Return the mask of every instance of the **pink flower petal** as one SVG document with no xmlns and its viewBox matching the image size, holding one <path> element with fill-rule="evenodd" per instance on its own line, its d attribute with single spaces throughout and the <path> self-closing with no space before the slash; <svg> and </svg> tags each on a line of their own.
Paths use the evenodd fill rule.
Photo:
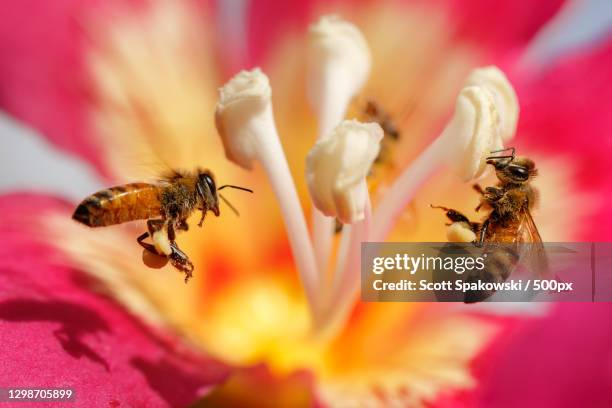
<svg viewBox="0 0 612 408">
<path fill-rule="evenodd" d="M 510 51 L 514 53 L 526 45 L 540 28 L 554 16 L 564 3 L 564 0 L 548 0 L 535 2 L 506 0 L 496 1 L 493 6 L 489 0 L 440 0 L 436 1 L 404 0 L 397 3 L 404 3 L 408 7 L 433 7 L 448 18 L 448 32 L 454 36 L 456 42 L 469 42 L 488 55 L 499 56 Z M 320 13 L 344 12 L 348 9 L 353 13 L 366 12 L 368 6 L 381 7 L 388 3 L 381 1 L 346 0 L 326 1 L 317 0 L 296 2 L 288 2 L 281 0 L 263 0 L 252 4 L 249 9 L 248 39 L 249 65 L 261 65 L 269 51 L 276 46 L 281 38 L 289 32 L 303 31 L 309 23 L 316 19 Z"/>
<path fill-rule="evenodd" d="M 450 22 L 456 26 L 455 31 L 457 38 L 463 41 L 469 41 L 497 55 L 504 51 L 511 51 L 525 47 L 541 27 L 556 14 L 564 3 L 564 0 L 547 0 L 534 2 L 509 0 L 497 1 L 493 4 L 487 0 L 450 0 Z"/>
<path fill-rule="evenodd" d="M 518 321 L 516 325 L 500 335 L 488 351 L 481 356 L 476 364 L 476 371 L 482 385 L 477 392 L 473 406 L 490 407 L 542 407 L 609 406 L 612 400 L 609 391 L 612 386 L 612 307 L 607 304 L 558 304 L 549 316 L 539 319 Z"/>
<path fill-rule="evenodd" d="M 309 23 L 314 18 L 313 13 L 319 2 L 317 1 L 309 1 L 289 2 L 281 0 L 261 0 L 250 4 L 247 28 L 247 40 L 248 48 L 247 65 L 252 66 L 261 64 L 270 51 L 276 46 L 281 38 L 288 33 L 292 33 L 304 30 Z M 333 4 L 339 2 L 330 2 Z"/>
<path fill-rule="evenodd" d="M 87 99 L 83 92 L 87 81 L 82 51 L 86 38 L 81 25 L 85 10 L 98 2 L 93 0 L 62 0 L 47 2 L 27 0 L 18 2 L 1 2 L 0 9 L 3 22 L 0 29 L 0 106 L 14 116 L 36 128 L 58 146 L 83 157 L 102 169 L 94 138 L 87 120 Z"/>
<path fill-rule="evenodd" d="M 61 202 L 47 197 L 28 195 L 0 196 L 0 211 L 3 215 L 0 239 L 0 255 L 2 259 L 0 270 L 0 342 L 2 346 L 2 362 L 0 372 L 4 387 L 70 387 L 75 390 L 78 406 L 184 406 L 204 396 L 227 377 L 229 368 L 188 348 L 170 335 L 155 331 L 140 322 L 111 300 L 91 291 L 91 283 L 79 272 L 65 265 L 60 254 L 43 242 L 36 228 L 35 218 L 52 212 L 70 214 L 68 206 Z"/>
</svg>

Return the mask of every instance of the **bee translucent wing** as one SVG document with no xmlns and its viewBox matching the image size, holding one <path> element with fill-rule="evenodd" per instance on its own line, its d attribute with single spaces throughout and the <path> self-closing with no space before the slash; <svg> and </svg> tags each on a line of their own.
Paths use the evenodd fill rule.
<svg viewBox="0 0 612 408">
<path fill-rule="evenodd" d="M 518 243 L 523 244 L 521 259 L 521 263 L 535 273 L 540 277 L 546 277 L 549 273 L 548 262 L 544 246 L 540 235 L 536 225 L 527 207 L 520 211 L 520 224 L 517 233 Z"/>
<path fill-rule="evenodd" d="M 164 170 L 165 171 L 160 172 L 158 176 L 158 180 L 161 182 L 170 182 L 174 181 L 178 179 L 184 178 L 188 176 L 188 173 L 175 168 L 171 168 L 169 167 Z"/>
</svg>

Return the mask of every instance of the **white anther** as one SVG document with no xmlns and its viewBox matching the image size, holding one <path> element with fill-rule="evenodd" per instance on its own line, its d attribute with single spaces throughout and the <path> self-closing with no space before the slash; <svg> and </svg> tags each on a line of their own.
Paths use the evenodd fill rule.
<svg viewBox="0 0 612 408">
<path fill-rule="evenodd" d="M 336 217 L 344 223 L 352 223 L 363 219 L 365 206 L 368 198 L 368 192 L 366 177 L 372 164 L 379 152 L 383 131 L 377 123 L 361 123 L 355 120 L 346 120 L 336 127 L 328 137 L 319 140 L 308 154 L 306 164 L 306 177 L 310 193 L 315 205 L 324 215 Z"/>
<path fill-rule="evenodd" d="M 473 85 L 483 87 L 492 94 L 499 115 L 500 125 L 500 136 L 504 142 L 511 140 L 515 135 L 520 109 L 516 92 L 504 73 L 494 65 L 473 70 L 466 82 L 467 86 Z"/>
<path fill-rule="evenodd" d="M 334 15 L 328 15 L 320 18 L 318 22 L 310 26 L 310 35 L 307 89 L 310 102 L 319 119 L 319 137 L 325 137 L 345 116 L 347 108 L 352 98 L 358 94 L 369 76 L 371 64 L 371 56 L 365 38 L 355 25 Z"/>
<path fill-rule="evenodd" d="M 459 177 L 466 181 L 471 180 L 481 175 L 486 165 L 486 157 L 493 151 L 502 148 L 502 141 L 499 134 L 499 118 L 493 98 L 489 92 L 478 86 L 469 86 L 462 89 L 457 98 L 454 115 L 441 136 L 441 141 L 445 147 L 446 161 Z"/>
</svg>

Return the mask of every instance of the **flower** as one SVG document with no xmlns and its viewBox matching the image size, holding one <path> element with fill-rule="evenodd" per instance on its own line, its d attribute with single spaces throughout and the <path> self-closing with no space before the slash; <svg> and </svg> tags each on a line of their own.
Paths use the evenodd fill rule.
<svg viewBox="0 0 612 408">
<path fill-rule="evenodd" d="M 3 227 L 3 249 L 19 260 L 34 258 L 39 262 L 29 273 L 16 274 L 4 268 L 5 286 L 25 291 L 34 286 L 51 298 L 74 297 L 76 303 L 97 303 L 105 321 L 120 322 L 111 355 L 128 355 L 142 344 L 150 345 L 155 355 L 189 365 L 187 370 L 153 369 L 143 363 L 110 365 L 109 385 L 125 380 L 132 388 L 112 395 L 120 404 L 185 405 L 206 394 L 204 403 L 242 400 L 245 388 L 263 393 L 299 395 L 301 403 L 321 402 L 328 405 L 374 404 L 433 405 L 456 401 L 465 394 L 486 392 L 491 383 L 472 366 L 487 346 L 512 330 L 512 323 L 488 311 L 479 313 L 436 304 L 355 304 L 353 254 L 342 258 L 346 263 L 334 269 L 334 278 L 354 283 L 343 287 L 327 281 L 331 294 L 322 304 L 335 315 L 326 337 L 311 338 L 311 312 L 298 280 L 291 253 L 278 209 L 285 213 L 294 191 L 285 183 L 273 193 L 256 166 L 251 174 L 227 161 L 213 122 L 218 87 L 227 73 L 213 63 L 214 35 L 214 14 L 189 2 L 149 1 L 134 6 L 119 2 L 99 8 L 87 2 L 46 3 L 42 24 L 19 24 L 24 18 L 37 19 L 26 6 L 10 5 L 5 33 L 0 36 L 4 50 L 32 50 L 26 55 L 0 53 L 3 71 L 0 83 L 3 109 L 42 132 L 53 143 L 93 163 L 106 183 L 140 179 L 142 172 L 134 157 L 187 168 L 205 164 L 221 179 L 251 186 L 257 197 L 236 197 L 234 204 L 243 211 L 240 220 L 227 216 L 206 220 L 205 230 L 185 233 L 178 238 L 196 265 L 195 277 L 188 286 L 168 270 L 151 270 L 140 264 L 135 240 L 143 226 L 129 225 L 91 232 L 69 222 L 70 205 L 43 201 L 28 218 L 36 228 L 27 228 L 20 218 L 9 227 L 19 233 L 25 249 L 21 253 Z M 522 106 L 517 132 L 517 148 L 535 158 L 541 173 L 542 208 L 535 217 L 545 239 L 602 236 L 598 225 L 583 222 L 604 213 L 601 193 L 609 183 L 601 176 L 580 185 L 573 174 L 590 175 L 590 163 L 603 162 L 603 149 L 596 149 L 609 125 L 604 97 L 598 106 L 583 107 L 573 93 L 578 88 L 581 97 L 608 92 L 609 47 L 580 61 L 561 62 L 544 73 L 518 66 L 517 57 L 541 25 L 557 11 L 560 2 L 500 3 L 487 19 L 478 14 L 484 9 L 467 0 L 441 6 L 402 4 L 355 5 L 342 14 L 360 28 L 371 52 L 371 73 L 361 93 L 373 96 L 400 121 L 402 138 L 392 149 L 397 160 L 372 197 L 374 212 L 385 197 L 385 188 L 398 172 L 418 161 L 432 136 L 439 134 L 472 68 L 497 63 L 508 75 Z M 269 181 L 278 176 L 270 163 L 288 162 L 301 203 L 309 202 L 303 180 L 306 153 L 313 145 L 318 125 L 306 107 L 305 31 L 293 36 L 286 31 L 288 23 L 308 20 L 293 10 L 315 5 L 280 7 L 250 7 L 247 66 L 262 65 L 274 90 L 274 132 L 264 136 L 278 148 L 280 134 L 285 150 L 266 162 L 252 150 L 232 160 L 260 162 Z M 444 222 L 426 209 L 430 202 L 448 203 L 459 208 L 472 208 L 475 196 L 454 175 L 439 169 L 422 179 L 410 198 L 412 222 L 397 220 L 390 239 L 426 241 L 444 239 Z M 185 339 L 211 358 L 177 356 L 157 342 L 149 327 L 154 326 Z M 64 350 L 61 338 L 43 337 L 39 330 L 26 333 L 34 339 L 49 339 L 57 358 L 45 371 L 60 377 L 66 364 L 82 362 Z M 45 291 L 45 280 L 57 271 L 58 257 L 65 271 L 78 271 L 76 282 L 67 278 L 62 290 Z M 504 93 L 489 95 L 499 115 L 501 127 L 510 135 L 513 121 Z M 340 244 L 350 255 L 368 227 L 360 223 L 343 230 Z M 15 344 L 26 324 L 10 322 L 11 312 L 2 317 L 4 344 Z M 221 126 L 227 152 L 245 148 L 229 125 L 249 126 L 233 119 Z M 65 380 L 94 398 L 100 377 L 90 375 Z M 188 392 L 179 397 L 163 385 L 167 374 L 184 379 Z M 554 327 L 563 311 L 558 314 L 513 317 L 520 322 L 550 322 Z M 485 81 L 470 89 L 482 106 L 489 106 Z M 16 215 L 32 197 L 6 196 Z M 75 36 L 72 20 L 79 9 L 87 32 Z M 105 345 L 95 342 L 90 330 L 84 337 L 89 348 L 101 356 Z M 50 257 L 33 257 L 38 239 L 43 240 Z M 571 116 L 553 89 L 563 89 L 571 104 Z M 553 137 L 558 137 L 567 157 L 549 157 L 556 148 Z M 584 142 L 575 137 L 586 123 L 593 137 Z M 141 328 L 138 336 L 124 336 L 123 323 Z M 26 383 L 43 380 L 44 371 L 30 370 Z M 573 147 L 580 142 L 580 150 L 589 161 L 582 162 L 572 155 Z M 114 301 L 92 294 L 92 287 L 104 290 Z M 583 81 L 587 67 L 597 86 Z M 35 367 L 38 355 L 28 355 L 27 367 Z M 263 362 L 267 370 L 243 368 Z M 404 121 L 400 120 L 408 105 L 412 114 Z M 15 364 L 7 375 L 23 374 Z M 11 359 L 16 361 L 17 347 L 10 347 Z M 96 376 L 104 369 L 92 361 Z M 226 374 L 230 376 L 223 386 L 216 387 Z M 94 279 L 80 286 L 83 275 Z M 281 12 L 284 18 L 263 18 Z M 573 217 L 554 216 L 556 210 Z M 496 358 L 507 367 L 513 362 Z M 334 298 L 336 288 L 346 292 Z"/>
</svg>

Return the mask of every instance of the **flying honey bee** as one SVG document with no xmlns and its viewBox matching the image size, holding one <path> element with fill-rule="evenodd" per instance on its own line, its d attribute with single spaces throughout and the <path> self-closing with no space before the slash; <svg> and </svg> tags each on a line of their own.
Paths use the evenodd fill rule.
<svg viewBox="0 0 612 408">
<path fill-rule="evenodd" d="M 480 202 L 475 211 L 483 209 L 488 210 L 488 214 L 482 223 L 472 222 L 464 215 L 456 210 L 438 206 L 431 207 L 446 210 L 446 216 L 454 223 L 460 223 L 472 230 L 476 235 L 475 245 L 482 248 L 485 255 L 485 267 L 481 270 L 473 270 L 465 276 L 465 282 L 502 282 L 506 280 L 520 260 L 521 264 L 529 266 L 531 270 L 545 276 L 549 270 L 541 237 L 530 212 L 538 202 L 538 192 L 530 183 L 537 174 L 534 162 L 527 157 L 515 157 L 515 148 L 509 148 L 491 153 L 499 153 L 508 152 L 509 154 L 488 157 L 486 163 L 494 166 L 499 183 L 495 186 L 482 189 L 478 184 L 474 185 L 474 189 L 481 195 Z M 491 296 L 495 291 L 470 291 L 465 294 L 464 302 L 468 303 L 479 302 Z"/>
<path fill-rule="evenodd" d="M 194 172 L 185 172 L 173 171 L 154 184 L 146 183 L 131 183 L 102 190 L 87 197 L 76 208 L 72 218 L 77 221 L 90 227 L 100 227 L 114 225 L 136 220 L 147 220 L 148 231 L 138 237 L 137 241 L 145 250 L 168 259 L 174 267 L 185 274 L 185 283 L 191 278 L 194 267 L 188 257 L 176 244 L 176 231 L 188 231 L 187 218 L 196 210 L 201 210 L 201 218 L 197 226 L 202 226 L 207 212 L 211 211 L 215 216 L 219 216 L 219 197 L 235 212 L 234 208 L 218 191 L 229 187 L 253 193 L 250 189 L 232 185 L 216 186 L 213 175 L 210 171 L 198 169 Z M 155 245 L 143 241 L 150 236 Z"/>
</svg>

